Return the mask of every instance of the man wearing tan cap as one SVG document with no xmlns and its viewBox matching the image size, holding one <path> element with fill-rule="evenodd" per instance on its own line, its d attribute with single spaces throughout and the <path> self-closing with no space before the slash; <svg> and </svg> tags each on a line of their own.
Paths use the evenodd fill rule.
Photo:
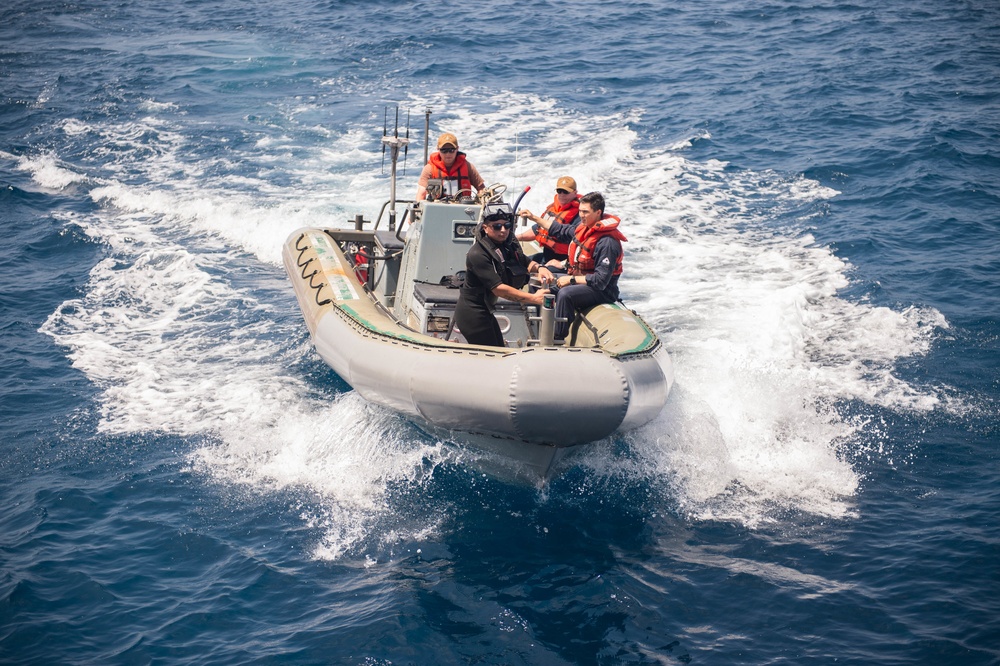
<svg viewBox="0 0 1000 666">
<path fill-rule="evenodd" d="M 431 154 L 419 177 L 416 199 L 421 200 L 428 198 L 427 186 L 430 179 L 442 179 L 443 191 L 438 198 L 450 198 L 473 195 L 485 186 L 483 179 L 473 164 L 466 159 L 466 154 L 458 150 L 458 140 L 454 134 L 445 132 L 440 135 L 437 142 L 438 151 Z"/>
<path fill-rule="evenodd" d="M 517 233 L 517 240 L 522 241 L 536 240 L 542 247 L 542 254 L 530 257 L 534 260 L 544 264 L 554 260 L 560 262 L 567 260 L 570 242 L 579 219 L 578 213 L 580 196 L 577 191 L 576 181 L 570 176 L 563 176 L 557 179 L 556 191 L 553 201 L 540 217 L 525 209 L 519 212 L 520 217 L 530 219 L 536 223 L 530 229 Z M 553 230 L 556 225 L 561 225 Z"/>
</svg>

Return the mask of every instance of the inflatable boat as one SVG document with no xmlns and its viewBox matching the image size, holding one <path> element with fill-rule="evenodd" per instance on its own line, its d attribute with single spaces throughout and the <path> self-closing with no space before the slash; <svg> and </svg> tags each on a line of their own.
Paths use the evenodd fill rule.
<svg viewBox="0 0 1000 666">
<path fill-rule="evenodd" d="M 497 184 L 476 195 L 424 201 L 400 201 L 395 198 L 395 160 L 400 140 L 385 136 L 394 151 L 391 194 L 371 229 L 360 215 L 352 228 L 304 228 L 291 233 L 283 248 L 283 261 L 316 350 L 323 360 L 363 398 L 404 414 L 425 430 L 501 454 L 542 480 L 570 448 L 649 423 L 664 407 L 674 378 L 670 359 L 657 335 L 638 315 L 620 303 L 599 305 L 576 315 L 564 344 L 553 343 L 551 306 L 529 306 L 500 299 L 495 313 L 508 346 L 502 348 L 468 344 L 453 322 L 465 257 L 484 218 L 500 210 L 514 216 L 517 208 L 503 200 L 504 187 Z M 389 207 L 388 229 L 378 228 Z M 397 226 L 396 204 L 406 206 Z"/>
</svg>

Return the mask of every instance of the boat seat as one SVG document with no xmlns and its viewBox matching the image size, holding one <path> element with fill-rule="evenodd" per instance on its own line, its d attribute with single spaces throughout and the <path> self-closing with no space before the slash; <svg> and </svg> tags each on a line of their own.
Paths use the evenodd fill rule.
<svg viewBox="0 0 1000 666">
<path fill-rule="evenodd" d="M 404 247 L 404 243 L 397 238 L 395 232 L 386 230 L 375 230 L 374 233 L 376 245 L 386 254 L 393 252 L 402 251 Z"/>
<path fill-rule="evenodd" d="M 423 305 L 434 304 L 456 306 L 459 294 L 459 289 L 450 288 L 443 285 L 432 284 L 424 282 L 414 282 L 414 294 L 417 300 Z"/>
</svg>

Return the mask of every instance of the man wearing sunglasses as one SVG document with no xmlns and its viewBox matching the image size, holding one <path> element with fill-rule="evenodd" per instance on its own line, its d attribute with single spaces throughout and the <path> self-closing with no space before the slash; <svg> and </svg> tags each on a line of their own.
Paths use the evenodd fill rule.
<svg viewBox="0 0 1000 666">
<path fill-rule="evenodd" d="M 431 154 L 418 179 L 417 200 L 424 200 L 428 197 L 427 187 L 430 179 L 441 179 L 443 187 L 442 197 L 472 196 L 486 185 L 483 179 L 473 164 L 467 160 L 465 153 L 458 150 L 458 139 L 453 133 L 442 133 L 437 140 L 438 151 Z"/>
<path fill-rule="evenodd" d="M 532 228 L 517 234 L 517 239 L 521 241 L 537 241 L 542 247 L 542 253 L 530 257 L 544 264 L 554 261 L 562 262 L 567 259 L 569 244 L 579 218 L 578 212 L 580 195 L 578 194 L 576 180 L 569 176 L 561 176 L 556 183 L 556 191 L 553 201 L 545 210 L 541 216 L 537 216 L 525 209 L 520 210 L 519 215 L 535 222 Z"/>
<path fill-rule="evenodd" d="M 540 290 L 532 294 L 521 290 L 528 280 L 528 274 L 537 273 L 544 280 L 551 280 L 553 276 L 548 269 L 527 258 L 512 233 L 513 215 L 505 210 L 488 213 L 477 230 L 475 242 L 467 254 L 465 280 L 460 292 L 455 313 L 455 324 L 470 344 L 504 347 L 505 343 L 501 329 L 493 312 L 499 297 L 524 304 L 541 305 L 547 290 Z"/>
</svg>

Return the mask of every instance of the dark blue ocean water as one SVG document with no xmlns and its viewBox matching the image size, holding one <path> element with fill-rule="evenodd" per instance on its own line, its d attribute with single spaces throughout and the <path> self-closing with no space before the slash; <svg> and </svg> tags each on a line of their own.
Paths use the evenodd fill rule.
<svg viewBox="0 0 1000 666">
<path fill-rule="evenodd" d="M 993 2 L 492 2 L 184 2 L 12 0 L 0 8 L 0 615 L 0 664 L 1000 664 L 1000 6 Z M 346 224 L 357 212 L 373 218 L 389 193 L 379 143 L 387 108 L 398 108 L 413 138 L 399 187 L 411 194 L 421 165 L 425 109 L 432 132 L 453 131 L 488 181 L 533 188 L 523 205 L 543 208 L 557 176 L 571 173 L 585 190 L 602 190 L 629 235 L 622 295 L 660 332 L 676 364 L 677 383 L 662 417 L 640 431 L 597 443 L 570 460 L 548 487 L 536 490 L 486 475 L 462 441 L 437 442 L 400 417 L 362 401 L 316 357 L 280 264 L 280 244 L 298 226 Z"/>
</svg>

